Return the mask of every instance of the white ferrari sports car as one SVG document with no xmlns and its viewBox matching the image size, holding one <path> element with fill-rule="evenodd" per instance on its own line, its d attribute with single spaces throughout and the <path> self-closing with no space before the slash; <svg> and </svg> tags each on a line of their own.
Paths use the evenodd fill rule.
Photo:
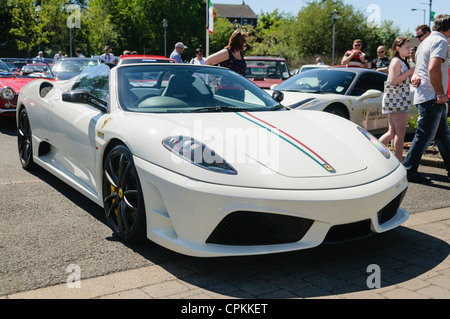
<svg viewBox="0 0 450 319">
<path fill-rule="evenodd" d="M 359 68 L 330 67 L 326 68 L 318 68 L 303 72 L 292 77 L 273 89 L 270 93 L 275 94 L 283 93 L 282 105 L 295 109 L 305 109 L 329 112 L 340 116 L 352 121 L 373 134 L 384 134 L 388 128 L 387 115 L 382 114 L 382 100 L 384 89 L 384 83 L 387 79 L 387 74 L 369 69 Z M 418 114 L 416 106 L 412 106 L 409 112 L 409 118 L 412 118 Z M 415 129 L 411 127 L 407 130 L 413 133 Z M 412 86 L 411 97 L 413 98 L 413 90 Z"/>
<path fill-rule="evenodd" d="M 17 110 L 19 158 L 24 169 L 29 170 L 37 165 L 47 170 L 104 208 L 108 223 L 115 235 L 127 243 L 146 238 L 176 252 L 194 256 L 221 256 L 263 254 L 311 248 L 325 242 L 341 242 L 391 230 L 406 221 L 409 215 L 400 205 L 408 185 L 404 168 L 390 152 L 362 127 L 335 115 L 323 112 L 290 110 L 282 106 L 266 92 L 235 72 L 220 67 L 176 64 L 126 64 L 109 69 L 105 64 L 86 68 L 78 77 L 65 81 L 35 80 L 21 90 Z"/>
</svg>

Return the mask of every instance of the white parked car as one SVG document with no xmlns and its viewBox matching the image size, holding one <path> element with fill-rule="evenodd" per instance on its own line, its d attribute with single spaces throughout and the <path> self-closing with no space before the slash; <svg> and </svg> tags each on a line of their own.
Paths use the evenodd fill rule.
<svg viewBox="0 0 450 319">
<path fill-rule="evenodd" d="M 307 65 L 303 65 L 297 70 L 296 74 L 302 73 L 311 70 L 321 68 L 327 68 L 331 67 L 329 65 L 321 64 L 305 64 Z"/>
<path fill-rule="evenodd" d="M 271 94 L 282 92 L 283 100 L 280 102 L 285 106 L 296 109 L 303 109 L 323 111 L 335 114 L 348 119 L 374 134 L 382 134 L 386 132 L 388 128 L 387 115 L 382 114 L 382 102 L 384 87 L 384 83 L 387 78 L 387 74 L 367 69 L 359 68 L 326 68 L 322 69 L 316 69 L 295 75 L 278 86 L 272 88 Z M 415 105 L 409 110 L 409 117 L 412 118 L 418 114 Z M 413 87 L 411 93 L 413 101 Z M 415 131 L 412 127 L 408 131 Z"/>
<path fill-rule="evenodd" d="M 147 238 L 167 248 L 187 255 L 208 256 L 252 255 L 289 251 L 314 247 L 326 242 L 340 242 L 390 230 L 405 222 L 409 215 L 400 205 L 408 185 L 404 168 L 392 154 L 362 127 L 329 113 L 310 111 L 299 112 L 284 108 L 267 93 L 233 71 L 220 67 L 179 64 L 139 64 L 118 65 L 111 69 L 104 64 L 84 70 L 80 76 L 64 82 L 33 81 L 21 90 L 17 110 L 18 152 L 23 169 L 44 168 L 104 208 L 107 221 L 115 235 L 127 243 Z"/>
</svg>

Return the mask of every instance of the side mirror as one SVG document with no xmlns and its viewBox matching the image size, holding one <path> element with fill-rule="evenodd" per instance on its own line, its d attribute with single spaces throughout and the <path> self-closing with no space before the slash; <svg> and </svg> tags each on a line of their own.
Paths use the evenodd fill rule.
<svg viewBox="0 0 450 319">
<path fill-rule="evenodd" d="M 380 97 L 383 93 L 383 92 L 373 89 L 367 90 L 364 94 L 357 98 L 358 101 L 362 101 L 369 98 L 376 98 Z"/>
<path fill-rule="evenodd" d="M 107 112 L 107 103 L 104 101 L 93 96 L 89 91 L 85 90 L 71 90 L 73 91 L 64 92 L 62 95 L 62 100 L 66 102 L 77 103 L 89 104 L 89 105 L 93 106 L 103 112 Z"/>
<path fill-rule="evenodd" d="M 273 91 L 272 96 L 277 102 L 279 102 L 283 101 L 284 97 L 284 94 L 280 91 Z"/>
</svg>

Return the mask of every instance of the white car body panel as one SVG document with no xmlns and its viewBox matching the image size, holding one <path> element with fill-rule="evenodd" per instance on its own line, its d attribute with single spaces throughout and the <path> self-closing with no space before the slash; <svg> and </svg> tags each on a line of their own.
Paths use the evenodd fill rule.
<svg viewBox="0 0 450 319">
<path fill-rule="evenodd" d="M 263 254 L 309 248 L 321 244 L 332 226 L 369 220 L 372 232 L 383 232 L 398 226 L 408 218 L 408 213 L 401 208 L 397 209 L 391 220 L 381 224 L 377 221 L 378 212 L 390 202 L 403 194 L 407 188 L 406 171 L 393 155 L 388 159 L 362 134 L 358 132 L 356 124 L 331 114 L 307 111 L 200 113 L 147 114 L 124 112 L 119 106 L 117 91 L 117 70 L 125 65 L 111 69 L 108 112 L 103 112 L 87 104 L 62 102 L 61 94 L 71 86 L 65 82 L 57 82 L 54 89 L 44 98 L 39 97 L 38 90 L 41 80 L 36 80 L 22 89 L 18 103 L 28 111 L 33 133 L 33 161 L 67 183 L 99 205 L 103 207 L 102 183 L 103 177 L 103 163 L 108 145 L 114 140 L 120 140 L 132 153 L 144 194 L 148 238 L 165 247 L 184 254 L 199 256 L 222 256 Z M 261 212 L 310 219 L 315 222 L 299 242 L 267 245 L 228 245 L 207 243 L 208 237 L 226 216 L 237 211 Z M 237 175 L 219 174 L 194 165 L 174 155 L 162 146 L 162 139 L 175 135 L 192 136 L 216 151 L 237 171 Z M 42 142 L 52 145 L 49 152 L 39 156 L 39 150 Z M 285 94 L 285 103 L 289 104 L 296 97 Z M 356 103 L 348 97 L 342 97 L 348 105 Z M 333 100 L 333 96 L 327 95 L 324 104 Z M 362 111 L 354 109 L 354 119 Z"/>
<path fill-rule="evenodd" d="M 296 92 L 284 91 L 281 89 L 283 93 L 284 97 L 280 104 L 298 110 L 309 110 L 326 111 L 327 108 L 333 105 L 344 106 L 349 115 L 348 119 L 374 134 L 384 134 L 388 129 L 388 125 L 387 114 L 382 114 L 382 108 L 383 92 L 374 89 L 370 89 L 362 95 L 358 96 L 350 95 L 349 92 L 342 92 L 342 94 L 336 94 L 330 93 L 324 94 L 318 93 Z M 365 71 L 365 69 L 342 68 L 341 70 L 328 68 L 328 70 L 337 72 L 341 71 L 354 72 L 358 74 Z M 408 118 L 412 118 L 418 115 L 417 109 L 413 104 L 408 113 Z M 312 100 L 297 107 L 296 104 L 308 99 Z M 411 100 L 414 101 L 414 89 L 411 85 Z M 351 90 L 358 77 L 356 77 L 350 86 L 349 91 Z M 268 93 L 272 95 L 274 91 L 279 89 L 278 87 Z M 408 131 L 414 132 L 414 128 L 408 128 Z"/>
</svg>

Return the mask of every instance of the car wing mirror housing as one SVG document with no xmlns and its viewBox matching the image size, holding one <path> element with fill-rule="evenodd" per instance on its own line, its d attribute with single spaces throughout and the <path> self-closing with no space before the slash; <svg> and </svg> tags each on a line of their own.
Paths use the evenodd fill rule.
<svg viewBox="0 0 450 319">
<path fill-rule="evenodd" d="M 359 97 L 357 99 L 358 101 L 362 101 L 369 98 L 377 98 L 382 96 L 383 92 L 373 89 L 369 89 L 371 90 L 368 90 L 363 94 Z"/>
<path fill-rule="evenodd" d="M 273 91 L 272 96 L 277 102 L 279 102 L 283 101 L 284 97 L 284 94 L 280 91 L 275 91 L 277 90 Z"/>
<path fill-rule="evenodd" d="M 89 105 L 93 106 L 103 112 L 107 112 L 107 103 L 104 101 L 92 95 L 89 91 L 85 90 L 70 90 L 72 91 L 64 92 L 62 95 L 62 100 L 66 102 L 77 103 L 89 104 Z"/>
</svg>

